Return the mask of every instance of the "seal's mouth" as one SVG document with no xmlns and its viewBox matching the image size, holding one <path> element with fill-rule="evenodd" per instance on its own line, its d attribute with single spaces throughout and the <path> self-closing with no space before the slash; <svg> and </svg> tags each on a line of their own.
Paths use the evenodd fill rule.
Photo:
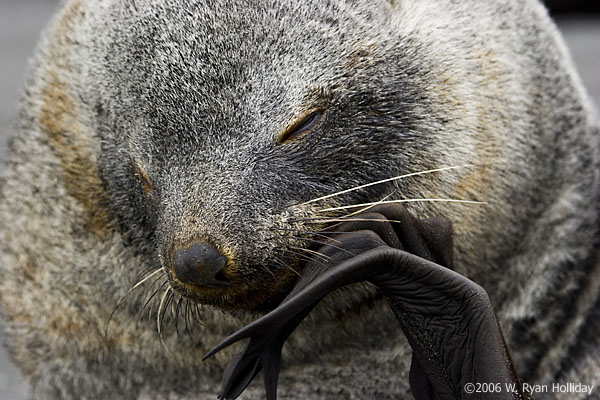
<svg viewBox="0 0 600 400">
<path fill-rule="evenodd" d="M 289 292 L 294 285 L 298 276 L 291 271 L 280 268 L 272 268 L 270 274 L 265 267 L 257 266 L 250 266 L 243 269 L 246 273 L 242 274 L 229 264 L 208 282 L 196 283 L 184 282 L 174 268 L 167 268 L 168 279 L 172 288 L 183 296 L 197 303 L 212 305 L 228 310 L 265 310 L 274 308 Z"/>
<path fill-rule="evenodd" d="M 290 243 L 290 238 L 276 236 L 264 246 L 244 250 L 228 247 L 218 240 L 208 235 L 202 235 L 185 242 L 177 242 L 170 244 L 168 250 L 164 252 L 163 267 L 171 288 L 180 295 L 196 303 L 210 305 L 229 310 L 268 310 L 274 308 L 290 293 L 312 253 L 310 248 L 317 245 L 300 241 Z M 307 255 L 300 251 L 305 248 Z"/>
</svg>

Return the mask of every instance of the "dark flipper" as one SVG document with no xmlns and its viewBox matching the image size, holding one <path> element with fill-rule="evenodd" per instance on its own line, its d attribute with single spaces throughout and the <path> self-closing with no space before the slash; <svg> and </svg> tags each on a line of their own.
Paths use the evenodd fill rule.
<svg viewBox="0 0 600 400">
<path fill-rule="evenodd" d="M 285 341 L 298 325 L 322 298 L 332 290 L 327 290 L 319 297 L 298 296 L 300 303 L 285 312 L 275 312 L 290 299 L 294 297 L 324 272 L 331 269 L 327 266 L 333 266 L 367 250 L 386 245 L 377 235 L 369 230 L 338 235 L 332 245 L 322 248 L 320 252 L 331 259 L 325 264 L 323 259 L 308 263 L 302 278 L 297 282 L 293 290 L 277 309 L 248 325 L 227 338 L 204 356 L 203 360 L 233 343 L 249 337 L 250 341 L 244 350 L 235 357 L 228 365 L 224 374 L 223 387 L 219 397 L 225 399 L 236 399 L 260 370 L 264 368 L 264 382 L 268 400 L 276 400 L 276 390 L 281 358 L 281 350 Z"/>
<path fill-rule="evenodd" d="M 450 225 L 442 219 L 418 221 L 402 207 L 394 205 L 372 208 L 367 219 L 365 214 L 360 215 L 360 220 L 348 222 L 336 229 L 349 232 L 335 237 L 335 248 L 326 245 L 319 251 L 333 258 L 329 268 L 309 263 L 305 272 L 290 295 L 276 309 L 232 335 L 208 353 L 206 357 L 243 338 L 250 338 L 250 342 L 244 351 L 227 366 L 221 398 L 234 399 L 241 393 L 262 366 L 265 370 L 265 384 L 268 400 L 276 400 L 276 389 L 283 343 L 302 320 L 322 298 L 335 289 L 354 282 L 369 281 L 379 287 L 387 298 L 413 350 L 413 357 L 410 375 L 411 388 L 417 400 L 435 399 L 482 398 L 508 399 L 523 398 L 520 385 L 487 294 L 480 286 L 442 265 L 451 266 L 452 243 Z M 499 384 L 500 392 L 470 393 L 468 384 Z M 508 390 L 507 384 L 515 384 L 517 389 L 514 393 Z M 363 221 L 377 219 L 382 221 Z"/>
</svg>

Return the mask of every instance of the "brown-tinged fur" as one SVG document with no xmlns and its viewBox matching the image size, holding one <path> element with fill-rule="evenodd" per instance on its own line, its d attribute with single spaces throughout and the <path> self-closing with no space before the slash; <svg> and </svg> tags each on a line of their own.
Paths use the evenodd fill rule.
<svg viewBox="0 0 600 400">
<path fill-rule="evenodd" d="M 49 70 L 47 79 L 48 83 L 42 92 L 42 104 L 40 118 L 40 127 L 48 136 L 51 149 L 61 164 L 62 179 L 69 194 L 77 200 L 84 210 L 85 229 L 101 237 L 106 237 L 110 228 L 110 221 L 106 210 L 107 198 L 98 175 L 97 164 L 87 149 L 85 144 L 81 142 L 81 128 L 74 113 L 78 112 L 77 107 L 67 92 L 64 84 L 60 82 L 53 72 Z"/>
</svg>

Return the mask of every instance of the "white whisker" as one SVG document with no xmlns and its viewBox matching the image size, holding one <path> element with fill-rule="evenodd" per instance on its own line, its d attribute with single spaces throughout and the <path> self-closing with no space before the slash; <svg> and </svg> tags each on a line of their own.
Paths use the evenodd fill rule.
<svg viewBox="0 0 600 400">
<path fill-rule="evenodd" d="M 316 219 L 307 223 L 316 223 L 321 224 L 326 223 L 349 222 L 357 222 L 355 221 L 365 222 L 392 223 L 402 223 L 401 221 L 395 220 L 382 219 L 366 218 L 336 218 L 324 217 L 321 219 Z M 324 228 L 324 231 L 328 229 L 329 228 Z M 338 232 L 341 233 L 348 233 L 346 232 Z"/>
<path fill-rule="evenodd" d="M 156 270 L 144 278 L 129 289 L 128 292 L 129 293 L 136 289 L 136 288 L 140 286 L 149 279 L 153 276 L 162 271 L 162 267 L 157 269 Z"/>
<path fill-rule="evenodd" d="M 107 321 L 105 329 L 105 338 L 108 338 L 108 333 L 109 325 L 116 311 L 120 305 L 124 302 L 128 295 L 132 293 L 136 289 L 153 276 L 162 270 L 162 268 L 158 268 L 147 276 L 134 285 L 128 290 L 126 294 L 121 297 L 117 303 L 117 304 L 113 309 Z"/>
<path fill-rule="evenodd" d="M 466 165 L 454 166 L 446 167 L 411 173 L 406 174 L 385 179 L 378 181 L 365 184 L 320 197 L 305 202 L 297 205 L 298 206 L 302 206 L 333 197 L 354 191 L 366 188 L 372 186 L 389 182 L 415 176 L 450 170 L 463 168 L 479 167 L 486 164 L 464 164 Z"/>
<path fill-rule="evenodd" d="M 374 202 L 370 203 L 366 203 L 351 205 L 336 207 L 328 208 L 317 211 L 320 212 L 327 212 L 332 211 L 349 209 L 353 208 L 364 207 L 372 205 L 387 204 L 400 203 L 423 202 L 449 202 L 454 203 L 473 204 L 484 205 L 488 204 L 487 202 L 453 199 L 427 198 L 420 199 L 408 199 L 394 200 Z"/>
<path fill-rule="evenodd" d="M 161 311 L 164 305 L 166 297 L 170 292 L 172 289 L 170 285 L 165 291 L 160 301 L 157 313 L 157 329 L 160 341 L 162 345 L 168 353 L 172 355 L 172 353 L 168 348 L 165 343 L 163 339 L 161 328 L 161 321 L 160 314 L 161 316 Z"/>
<path fill-rule="evenodd" d="M 383 204 L 384 200 L 385 201 L 396 193 L 395 191 L 385 196 L 380 200 L 376 202 L 374 202 L 367 206 L 358 210 L 345 215 L 343 217 L 348 218 L 362 213 L 371 208 L 375 207 L 376 205 Z"/>
<path fill-rule="evenodd" d="M 326 261 L 330 261 L 331 259 L 331 257 L 325 255 L 317 251 L 300 247 L 292 246 L 290 246 L 290 248 L 306 252 L 314 255 L 321 258 Z"/>
</svg>

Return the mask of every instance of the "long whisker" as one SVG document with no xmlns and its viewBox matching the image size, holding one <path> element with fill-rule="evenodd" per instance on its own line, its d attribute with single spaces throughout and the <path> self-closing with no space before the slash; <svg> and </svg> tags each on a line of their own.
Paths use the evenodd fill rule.
<svg viewBox="0 0 600 400">
<path fill-rule="evenodd" d="M 306 252 L 314 255 L 321 258 L 326 261 L 330 261 L 331 259 L 331 257 L 325 255 L 317 251 L 300 247 L 293 246 L 289 246 L 290 248 Z"/>
<path fill-rule="evenodd" d="M 272 260 L 278 265 L 292 272 L 300 277 L 301 277 L 300 273 L 297 271 L 295 269 L 284 262 L 276 258 Z"/>
<path fill-rule="evenodd" d="M 365 207 L 345 215 L 344 216 L 345 218 L 349 218 L 355 215 L 357 215 L 363 213 L 368 210 L 380 204 L 384 201 L 393 196 L 396 192 L 397 191 L 393 191 L 393 192 L 385 196 L 376 202 L 371 203 Z"/>
<path fill-rule="evenodd" d="M 167 297 L 167 299 L 165 302 L 163 312 L 161 318 L 161 326 L 163 323 L 163 321 L 169 309 L 171 310 L 171 318 L 173 318 L 173 301 L 175 297 L 174 293 L 172 290 Z"/>
<path fill-rule="evenodd" d="M 346 231 L 331 231 L 327 230 L 327 232 L 327 233 L 332 234 L 336 234 L 334 235 L 341 234 L 346 234 L 350 232 Z M 390 222 L 390 220 L 377 220 L 380 222 Z M 357 219 L 354 219 L 350 220 L 344 220 L 344 222 L 356 221 L 355 220 Z M 321 236 L 326 237 L 328 237 L 329 236 L 323 235 Z M 333 226 L 338 225 L 340 224 L 334 224 L 336 225 L 331 225 Z M 338 241 L 336 242 L 340 243 L 342 242 Z M 396 222 L 392 220 L 391 222 Z"/>
<path fill-rule="evenodd" d="M 296 261 L 303 261 L 307 262 L 312 261 L 317 261 L 315 260 L 309 256 L 303 253 L 289 249 L 285 250 L 291 254 L 291 256 L 286 256 L 286 258 L 289 258 Z"/>
<path fill-rule="evenodd" d="M 131 287 L 128 291 L 128 293 L 132 292 L 134 290 L 145 282 L 153 276 L 160 272 L 162 272 L 162 267 L 161 267 L 159 268 L 158 268 L 150 274 Z"/>
<path fill-rule="evenodd" d="M 354 187 L 334 193 L 313 199 L 297 205 L 298 206 L 302 206 L 337 196 L 354 191 L 360 190 L 368 187 L 393 181 L 399 180 L 410 177 L 444 171 L 462 168 L 466 168 L 479 167 L 487 164 L 483 163 L 481 164 L 467 164 L 458 166 L 454 166 L 432 169 L 424 171 L 410 173 L 385 179 L 378 181 L 365 184 Z"/>
<path fill-rule="evenodd" d="M 322 240 L 318 240 L 310 238 L 302 238 L 294 236 L 288 236 L 288 238 L 299 240 L 308 241 L 318 244 L 323 245 L 329 246 L 336 249 L 346 253 L 350 255 L 354 256 L 357 255 L 343 248 L 327 242 Z M 340 243 L 339 240 L 338 243 Z"/>
<path fill-rule="evenodd" d="M 149 304 L 154 298 L 156 294 L 160 292 L 168 282 L 166 279 L 157 289 L 152 292 L 152 293 L 142 306 L 140 310 L 140 313 L 138 317 L 138 321 L 143 315 L 144 311 Z M 151 309 L 151 305 L 148 312 L 148 319 L 150 322 L 151 318 L 151 313 L 152 315 Z M 152 283 L 151 288 L 162 278 L 162 277 L 159 277 Z"/>
<path fill-rule="evenodd" d="M 121 297 L 112 311 L 107 321 L 104 334 L 105 340 L 108 336 L 109 325 L 116 311 L 120 305 L 124 302 L 128 295 L 134 291 L 135 289 L 139 287 L 145 282 L 158 273 L 162 271 L 162 268 L 157 268 L 156 270 L 138 282 L 129 289 L 126 294 Z"/>
<path fill-rule="evenodd" d="M 144 268 L 142 272 L 137 276 L 140 277 L 140 278 L 145 276 L 149 273 L 154 272 L 161 267 L 157 268 L 154 266 L 150 266 L 145 268 Z"/>
<path fill-rule="evenodd" d="M 207 326 L 207 324 L 203 318 L 201 313 L 200 310 L 202 306 L 197 303 L 194 303 L 193 306 L 193 317 L 194 321 L 202 325 Z"/>
<path fill-rule="evenodd" d="M 175 307 L 175 315 L 174 319 L 177 336 L 178 341 L 180 341 L 180 337 L 179 326 L 178 321 L 179 323 L 179 315 L 183 301 L 183 297 L 180 297 L 178 301 L 176 303 L 174 309 Z"/>
<path fill-rule="evenodd" d="M 168 319 L 168 315 L 167 311 L 171 310 L 170 311 L 170 316 L 175 323 L 176 323 L 175 308 L 176 296 L 176 292 L 173 290 L 171 290 L 165 302 L 163 312 L 161 318 L 161 326 L 163 326 L 163 322 L 167 317 Z M 179 341 L 179 336 L 177 336 L 177 337 Z"/>
<path fill-rule="evenodd" d="M 275 275 L 268 266 L 264 265 L 261 265 L 263 269 L 269 273 L 274 279 L 275 277 Z"/>
<path fill-rule="evenodd" d="M 172 355 L 172 353 L 168 348 L 165 343 L 162 335 L 161 326 L 161 311 L 164 305 L 166 297 L 170 292 L 172 290 L 171 286 L 168 286 L 168 287 L 165 291 L 161 299 L 157 312 L 157 317 L 156 321 L 157 325 L 157 329 L 160 341 L 162 345 L 167 352 L 168 353 Z"/>
<path fill-rule="evenodd" d="M 293 232 L 299 234 L 299 235 L 316 236 L 320 237 L 326 240 L 332 241 L 336 243 L 341 243 L 340 241 L 331 236 L 326 235 L 318 232 L 304 231 L 298 231 L 297 229 L 289 228 L 272 228 L 275 230 L 279 230 L 287 232 Z M 305 239 L 301 237 L 297 238 L 300 240 L 304 240 Z M 337 233 L 339 232 L 330 232 L 332 233 Z M 296 237 L 291 237 L 294 238 Z"/>
<path fill-rule="evenodd" d="M 308 232 L 308 234 L 320 237 L 328 241 L 335 242 L 333 243 L 341 244 L 342 242 L 338 240 L 331 236 L 326 235 L 318 232 Z M 338 233 L 336 232 L 327 232 L 330 233 Z M 346 232 L 339 232 L 342 233 L 348 233 Z"/>
<path fill-rule="evenodd" d="M 193 342 L 194 341 L 192 333 L 189 327 L 191 323 L 190 318 L 190 313 L 189 300 L 186 299 L 185 304 L 185 314 L 184 312 L 185 328 L 186 332 L 191 342 Z"/>
<path fill-rule="evenodd" d="M 374 202 L 365 207 L 359 209 L 355 211 L 342 216 L 340 217 L 348 219 L 356 215 L 358 215 L 380 204 L 395 194 L 396 191 L 393 191 L 393 192 L 385 196 L 376 202 Z M 343 222 L 339 222 L 337 223 L 329 226 L 328 229 L 330 229 L 340 225 Z"/>
<path fill-rule="evenodd" d="M 321 218 L 306 218 L 304 222 L 309 223 L 320 224 L 334 222 L 350 222 L 348 221 L 375 222 L 386 223 L 388 222 L 401 223 L 401 221 L 395 220 L 382 219 L 368 218 L 350 218 L 352 219 L 341 217 L 323 217 Z M 326 231 L 329 227 L 325 227 L 322 231 Z M 343 231 L 338 233 L 344 233 Z M 332 225 L 332 227 L 336 225 Z"/>
<path fill-rule="evenodd" d="M 410 199 L 392 200 L 358 204 L 336 207 L 334 207 L 318 210 L 318 212 L 325 212 L 355 208 L 368 206 L 372 205 L 387 204 L 400 203 L 423 202 L 446 202 L 453 203 L 472 204 L 485 205 L 489 203 L 485 202 L 468 200 L 452 199 L 430 198 L 422 198 L 420 199 Z"/>
<path fill-rule="evenodd" d="M 288 249 L 286 250 L 292 254 L 290 256 L 286 256 L 286 258 L 296 261 L 304 262 L 308 263 L 309 262 L 315 263 L 324 268 L 326 268 L 328 264 L 323 263 L 323 262 L 316 258 L 312 258 L 304 254 Z"/>
</svg>

